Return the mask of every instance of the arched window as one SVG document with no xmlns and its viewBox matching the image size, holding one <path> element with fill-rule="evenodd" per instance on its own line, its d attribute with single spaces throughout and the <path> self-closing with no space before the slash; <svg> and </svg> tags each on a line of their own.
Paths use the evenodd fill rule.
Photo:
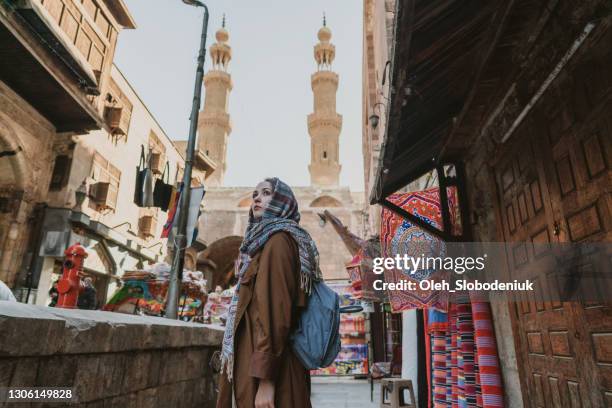
<svg viewBox="0 0 612 408">
<path fill-rule="evenodd" d="M 252 202 L 252 198 L 249 194 L 249 196 L 245 197 L 239 201 L 238 206 L 240 208 L 249 208 Z"/>
<path fill-rule="evenodd" d="M 342 203 L 340 201 L 333 197 L 325 195 L 326 196 L 321 196 L 317 198 L 310 203 L 310 207 L 342 207 Z"/>
<path fill-rule="evenodd" d="M 327 151 L 323 151 L 323 159 L 327 159 Z"/>
</svg>

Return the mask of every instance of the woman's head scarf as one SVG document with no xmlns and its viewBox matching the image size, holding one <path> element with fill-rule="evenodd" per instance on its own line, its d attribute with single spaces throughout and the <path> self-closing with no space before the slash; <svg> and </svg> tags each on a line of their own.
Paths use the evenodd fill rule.
<svg viewBox="0 0 612 408">
<path fill-rule="evenodd" d="M 273 190 L 271 199 L 264 209 L 261 218 L 255 218 L 251 209 L 249 213 L 249 221 L 236 265 L 236 273 L 238 277 L 238 283 L 229 307 L 222 349 L 221 362 L 222 372 L 226 370 L 229 380 L 233 377 L 235 320 L 239 294 L 240 282 L 253 256 L 261 250 L 272 235 L 281 231 L 289 233 L 296 242 L 298 246 L 300 262 L 300 287 L 306 294 L 310 294 L 312 283 L 321 279 L 321 273 L 319 267 L 319 255 L 315 244 L 308 232 L 299 226 L 300 217 L 297 201 L 290 187 L 277 178 L 269 178 L 265 180 L 271 184 Z"/>
</svg>

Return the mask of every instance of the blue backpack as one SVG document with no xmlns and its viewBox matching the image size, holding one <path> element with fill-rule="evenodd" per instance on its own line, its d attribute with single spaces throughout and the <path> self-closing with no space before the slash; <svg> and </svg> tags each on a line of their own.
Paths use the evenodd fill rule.
<svg viewBox="0 0 612 408">
<path fill-rule="evenodd" d="M 339 353 L 341 345 L 339 329 L 340 325 L 340 318 L 339 295 L 328 287 L 323 281 L 314 281 L 307 305 L 300 315 L 298 325 L 291 335 L 290 339 L 293 351 L 306 369 L 314 369 L 323 368 L 331 365 Z"/>
</svg>

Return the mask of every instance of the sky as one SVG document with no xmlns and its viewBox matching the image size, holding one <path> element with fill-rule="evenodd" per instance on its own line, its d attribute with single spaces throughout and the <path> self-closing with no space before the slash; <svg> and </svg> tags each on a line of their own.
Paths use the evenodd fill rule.
<svg viewBox="0 0 612 408">
<path fill-rule="evenodd" d="M 363 162 L 361 150 L 362 46 L 362 1 L 358 0 L 209 0 L 207 4 L 210 12 L 207 47 L 211 45 L 224 13 L 233 57 L 229 67 L 234 86 L 230 95 L 229 110 L 233 128 L 229 138 L 225 186 L 253 186 L 266 177 L 277 176 L 293 186 L 309 186 L 310 139 L 305 118 L 313 110 L 313 97 L 310 85 L 310 76 L 316 69 L 313 52 L 324 12 L 336 47 L 336 58 L 332 67 L 340 76 L 336 110 L 343 116 L 343 126 L 340 138 L 341 185 L 350 187 L 352 191 L 363 191 Z M 171 139 L 187 139 L 203 10 L 183 4 L 181 0 L 125 0 L 137 24 L 136 30 L 123 30 L 120 34 L 114 62 L 124 74 Z M 210 65 L 210 55 L 206 55 L 206 71 Z"/>
</svg>

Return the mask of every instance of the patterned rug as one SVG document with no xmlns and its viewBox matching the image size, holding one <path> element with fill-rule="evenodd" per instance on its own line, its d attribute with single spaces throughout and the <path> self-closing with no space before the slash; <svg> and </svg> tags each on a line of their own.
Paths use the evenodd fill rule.
<svg viewBox="0 0 612 408">
<path fill-rule="evenodd" d="M 393 258 L 397 255 L 416 257 L 429 257 L 444 256 L 445 252 L 444 242 L 390 210 L 383 207 L 380 238 L 381 242 L 381 256 Z M 397 283 L 403 280 L 415 282 L 416 290 L 410 291 L 388 290 L 389 299 L 393 313 L 417 308 L 432 308 L 444 311 L 448 311 L 448 295 L 447 291 L 422 290 L 418 288 L 418 282 L 427 279 L 438 281 L 447 278 L 447 273 L 429 268 L 424 268 L 414 271 L 393 269 L 384 271 L 385 282 L 390 283 Z M 388 197 L 389 201 L 421 219 L 430 225 L 438 229 L 442 229 L 442 219 L 439 188 L 433 188 L 424 191 L 394 194 Z M 456 196 L 454 188 L 449 188 L 449 207 L 451 214 L 451 221 L 456 220 Z"/>
</svg>

